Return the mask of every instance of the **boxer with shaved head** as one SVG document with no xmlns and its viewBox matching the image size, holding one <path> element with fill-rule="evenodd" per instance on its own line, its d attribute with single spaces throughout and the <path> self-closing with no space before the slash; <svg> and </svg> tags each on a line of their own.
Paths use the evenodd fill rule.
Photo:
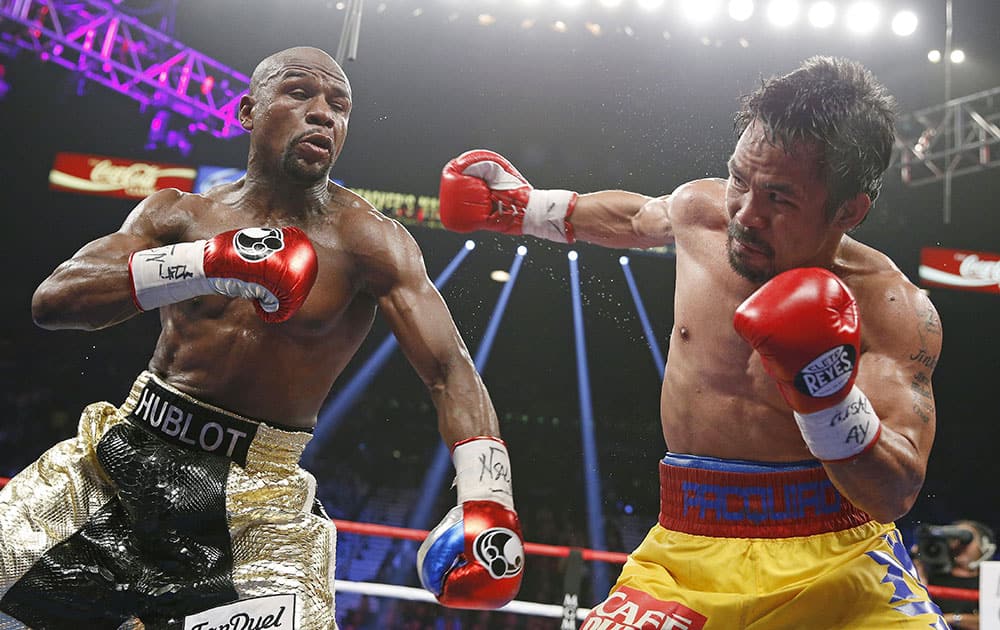
<svg viewBox="0 0 1000 630">
<path fill-rule="evenodd" d="M 329 174 L 345 143 L 352 104 L 350 83 L 339 65 L 320 49 L 301 47 L 278 52 L 259 63 L 237 113 L 251 140 L 245 177 L 197 195 L 162 189 L 139 203 L 117 231 L 86 244 L 38 287 L 32 300 L 32 316 L 42 328 L 95 330 L 120 323 L 144 311 L 158 311 L 162 329 L 149 363 L 121 405 L 97 402 L 83 410 L 78 435 L 51 448 L 0 490 L 0 628 L 206 628 L 238 627 L 333 628 L 335 529 L 315 500 L 315 479 L 297 464 L 332 385 L 363 342 L 379 309 L 435 402 L 441 436 L 454 450 L 459 501 L 443 525 L 461 544 L 436 545 L 429 556 L 437 562 L 426 583 L 445 605 L 492 609 L 512 599 L 520 584 L 523 559 L 519 521 L 513 507 L 509 463 L 492 404 L 442 298 L 428 278 L 419 248 L 407 231 L 356 194 L 330 181 Z M 510 568 L 497 572 L 494 558 L 477 560 L 473 550 L 498 539 L 500 531 Z M 484 456 L 498 464 L 494 478 L 473 467 Z"/>
</svg>

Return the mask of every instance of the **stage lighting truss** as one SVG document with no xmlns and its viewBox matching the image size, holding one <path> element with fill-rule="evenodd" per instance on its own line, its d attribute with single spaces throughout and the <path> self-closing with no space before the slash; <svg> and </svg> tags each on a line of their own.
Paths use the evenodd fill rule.
<svg viewBox="0 0 1000 630">
<path fill-rule="evenodd" d="M 223 139 L 244 133 L 237 119 L 239 98 L 249 86 L 248 77 L 156 30 L 110 3 L 97 0 L 0 0 L 0 41 L 10 53 L 22 49 L 37 55 L 40 60 L 55 63 L 138 101 L 143 107 L 152 106 L 159 110 L 169 110 L 188 120 L 190 132 L 206 132 Z"/>
<path fill-rule="evenodd" d="M 899 168 L 903 183 L 917 185 L 939 181 L 950 175 L 951 177 L 1000 166 L 1000 151 L 997 146 L 1000 142 L 1000 86 L 902 116 L 897 124 L 895 166 Z"/>
</svg>

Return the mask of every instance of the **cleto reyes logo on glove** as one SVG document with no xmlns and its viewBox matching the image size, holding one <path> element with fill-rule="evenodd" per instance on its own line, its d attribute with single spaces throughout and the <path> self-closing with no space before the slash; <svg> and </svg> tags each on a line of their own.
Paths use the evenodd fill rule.
<svg viewBox="0 0 1000 630">
<path fill-rule="evenodd" d="M 283 250 L 285 245 L 283 232 L 277 228 L 263 228 L 256 227 L 241 229 L 233 235 L 233 244 L 235 251 L 240 258 L 247 262 L 254 263 L 262 261 L 279 251 Z"/>
<path fill-rule="evenodd" d="M 812 397 L 819 398 L 829 396 L 843 389 L 851 378 L 854 368 L 856 356 L 855 348 L 851 345 L 845 344 L 833 348 L 820 355 L 800 370 L 795 378 L 794 385 L 799 391 Z"/>
<path fill-rule="evenodd" d="M 473 552 L 476 559 L 489 573 L 495 579 L 501 579 L 516 576 L 522 571 L 524 563 L 524 555 L 523 546 L 519 536 L 509 529 L 497 527 L 485 530 L 476 537 L 473 544 Z"/>
</svg>

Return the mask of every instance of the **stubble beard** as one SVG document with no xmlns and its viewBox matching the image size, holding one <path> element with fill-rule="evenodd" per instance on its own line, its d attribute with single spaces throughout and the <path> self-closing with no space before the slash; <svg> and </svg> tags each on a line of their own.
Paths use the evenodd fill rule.
<svg viewBox="0 0 1000 630">
<path fill-rule="evenodd" d="M 766 245 L 757 240 L 751 233 L 741 228 L 732 220 L 729 224 L 727 232 L 727 255 L 730 266 L 738 275 L 756 284 L 762 284 L 770 279 L 775 275 L 772 267 L 756 268 L 748 266 L 742 258 L 734 250 L 734 241 L 738 240 L 753 245 L 761 246 L 767 249 Z"/>
<path fill-rule="evenodd" d="M 294 148 L 299 138 L 295 138 L 285 149 L 282 160 L 282 170 L 295 181 L 304 184 L 314 184 L 329 178 L 329 174 L 333 164 L 334 159 L 332 150 L 328 160 L 324 163 L 307 163 L 295 154 Z"/>
</svg>

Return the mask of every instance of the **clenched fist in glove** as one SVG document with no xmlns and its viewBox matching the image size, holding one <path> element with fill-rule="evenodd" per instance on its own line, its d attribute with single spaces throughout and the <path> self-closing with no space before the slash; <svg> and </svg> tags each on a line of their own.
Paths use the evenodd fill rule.
<svg viewBox="0 0 1000 630">
<path fill-rule="evenodd" d="M 458 232 L 487 230 L 516 235 L 525 234 L 563 243 L 574 243 L 572 225 L 569 221 L 578 197 L 577 193 L 565 190 L 538 190 L 533 188 L 508 160 L 496 153 L 486 150 L 473 150 L 465 153 L 447 163 L 442 172 L 440 187 L 440 219 L 447 229 Z"/>
<path fill-rule="evenodd" d="M 274 323 L 288 320 L 304 302 L 315 281 L 318 271 L 316 254 L 306 234 L 297 227 L 272 228 L 262 227 L 228 231 L 209 239 L 171 245 L 133 252 L 129 260 L 133 299 L 137 307 L 143 311 L 178 302 L 202 295 L 219 294 L 230 297 L 252 299 L 259 316 L 266 322 Z"/>
<path fill-rule="evenodd" d="M 521 528 L 512 500 L 509 458 L 504 443 L 497 438 L 480 437 L 458 442 L 452 449 L 458 495 L 458 503 L 428 535 L 417 552 L 417 568 L 422 585 L 436 596 L 441 604 L 456 608 L 489 609 L 499 608 L 513 599 L 518 592 L 523 575 L 524 555 Z"/>
<path fill-rule="evenodd" d="M 807 445 L 816 458 L 826 461 L 844 460 L 856 456 L 875 443 L 880 435 L 881 424 L 865 394 L 855 384 L 860 356 L 860 324 L 857 304 L 847 286 L 834 274 L 819 268 L 800 268 L 781 273 L 763 285 L 738 307 L 734 319 L 735 329 L 760 355 L 764 368 L 775 380 L 782 394 L 795 413 L 795 417 Z"/>
</svg>

